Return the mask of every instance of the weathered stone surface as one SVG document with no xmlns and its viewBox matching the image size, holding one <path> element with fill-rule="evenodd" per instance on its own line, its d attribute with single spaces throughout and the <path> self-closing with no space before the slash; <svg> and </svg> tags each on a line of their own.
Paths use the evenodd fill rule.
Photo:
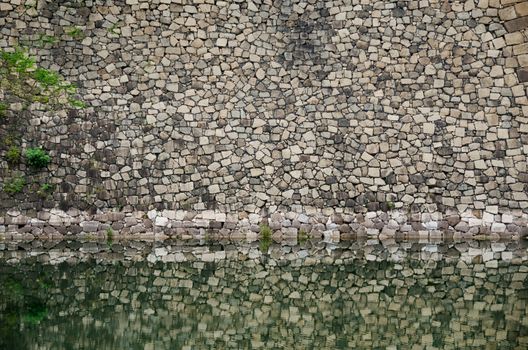
<svg viewBox="0 0 528 350">
<path fill-rule="evenodd" d="M 524 82 L 528 82 L 528 68 L 521 68 L 517 70 L 517 74 L 519 82 L 524 83 Z"/>
<path fill-rule="evenodd" d="M 528 27 L 528 16 L 524 16 L 526 17 L 521 17 L 510 20 L 505 22 L 504 25 L 508 32 L 515 32 L 520 31 Z"/>
<path fill-rule="evenodd" d="M 279 211 L 329 217 L 336 211 L 348 215 L 394 209 L 436 213 L 478 211 L 495 204 L 498 211 L 486 214 L 486 225 L 506 214 L 523 221 L 528 205 L 524 184 L 528 136 L 526 88 L 528 53 L 522 30 L 527 23 L 525 2 L 475 1 L 454 2 L 413 0 L 401 2 L 336 1 L 244 2 L 230 0 L 222 2 L 154 2 L 131 0 L 118 3 L 61 2 L 33 13 L 17 2 L 0 5 L 1 50 L 22 42 L 39 46 L 37 59 L 40 65 L 58 70 L 67 79 L 75 83 L 88 106 L 84 110 L 32 113 L 18 143 L 24 148 L 35 145 L 48 149 L 53 159 L 46 174 L 28 173 L 24 163 L 14 168 L 5 161 L 7 146 L 0 145 L 0 185 L 17 172 L 26 173 L 29 181 L 24 193 L 11 196 L 0 190 L 0 220 L 10 208 L 18 208 L 21 215 L 46 209 L 79 210 L 76 221 L 97 221 L 90 214 L 124 211 L 126 220 L 107 220 L 132 232 L 181 228 L 184 221 L 197 221 L 197 231 L 210 227 L 223 229 L 222 220 L 201 217 L 177 218 L 173 215 L 148 215 L 149 223 L 138 214 L 157 210 L 224 213 L 255 225 Z M 36 194 L 42 182 L 49 182 L 56 189 L 44 200 Z M 54 217 L 47 231 L 58 232 L 66 217 Z M 81 29 L 83 38 L 75 39 L 63 34 L 69 26 Z M 3 224 L 10 233 L 15 225 L 28 226 L 22 217 Z M 39 33 L 58 37 L 58 43 L 40 43 Z M 7 139 L 8 130 L 0 125 L 0 139 Z M 289 218 L 291 226 L 312 224 Z M 30 224 L 28 229 L 36 235 L 38 226 Z M 381 227 L 369 227 L 369 233 L 380 231 Z"/>
</svg>

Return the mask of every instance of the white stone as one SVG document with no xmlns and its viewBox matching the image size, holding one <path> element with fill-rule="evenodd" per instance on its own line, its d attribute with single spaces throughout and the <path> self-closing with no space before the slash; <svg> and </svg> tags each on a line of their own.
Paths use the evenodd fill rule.
<svg viewBox="0 0 528 350">
<path fill-rule="evenodd" d="M 160 226 L 164 227 L 168 225 L 169 221 L 169 219 L 165 217 L 159 216 L 155 218 L 155 224 L 156 226 Z"/>
</svg>

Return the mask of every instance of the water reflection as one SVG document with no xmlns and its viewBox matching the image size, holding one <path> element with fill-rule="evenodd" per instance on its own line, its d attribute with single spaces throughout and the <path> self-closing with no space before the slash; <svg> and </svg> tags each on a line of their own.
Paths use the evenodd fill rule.
<svg viewBox="0 0 528 350">
<path fill-rule="evenodd" d="M 247 349 L 251 348 L 340 349 L 524 349 L 528 347 L 528 267 L 526 263 L 526 248 L 516 243 L 499 243 L 479 242 L 440 244 L 422 243 L 382 244 L 378 242 L 350 243 L 346 245 L 314 244 L 308 248 L 272 245 L 268 254 L 262 254 L 256 245 L 212 245 L 200 247 L 140 242 L 115 243 L 110 247 L 104 242 L 18 243 L 0 244 L 0 349 Z"/>
</svg>

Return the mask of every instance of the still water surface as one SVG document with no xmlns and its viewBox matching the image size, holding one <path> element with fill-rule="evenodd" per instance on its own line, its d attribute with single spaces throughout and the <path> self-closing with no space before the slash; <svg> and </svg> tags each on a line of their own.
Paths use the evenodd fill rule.
<svg viewBox="0 0 528 350">
<path fill-rule="evenodd" d="M 488 242 L 427 244 L 409 243 L 386 245 L 374 242 L 333 245 L 320 243 L 302 247 L 272 246 L 267 254 L 260 252 L 257 245 L 211 245 L 203 247 L 184 247 L 162 243 L 87 243 L 71 242 L 28 244 L 12 242 L 0 245 L 0 349 L 276 349 L 528 349 L 528 268 L 525 246 Z"/>
</svg>

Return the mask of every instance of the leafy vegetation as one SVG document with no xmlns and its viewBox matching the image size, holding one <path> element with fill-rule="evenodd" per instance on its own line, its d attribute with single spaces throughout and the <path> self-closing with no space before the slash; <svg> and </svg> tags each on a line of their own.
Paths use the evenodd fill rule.
<svg viewBox="0 0 528 350">
<path fill-rule="evenodd" d="M 47 45 L 52 45 L 58 42 L 58 40 L 56 37 L 44 34 L 41 33 L 36 41 L 36 45 L 41 48 L 46 46 Z"/>
<path fill-rule="evenodd" d="M 16 176 L 12 178 L 5 181 L 3 188 L 6 193 L 10 195 L 14 195 L 14 194 L 22 192 L 23 189 L 26 183 L 25 179 L 20 176 Z"/>
<path fill-rule="evenodd" d="M 24 109 L 37 102 L 53 108 L 66 107 L 82 108 L 84 106 L 80 100 L 75 97 L 77 89 L 74 85 L 64 80 L 57 72 L 37 66 L 34 58 L 29 56 L 26 51 L 20 48 L 17 48 L 12 51 L 0 50 L 0 93 L 3 93 L 6 101 L 22 103 Z M 7 115 L 9 104 L 3 101 L 0 110 L 1 114 Z"/>
<path fill-rule="evenodd" d="M 25 154 L 27 162 L 29 166 L 35 169 L 40 169 L 45 167 L 50 163 L 51 159 L 51 158 L 45 151 L 40 148 L 30 148 L 28 149 L 27 149 Z"/>
</svg>

